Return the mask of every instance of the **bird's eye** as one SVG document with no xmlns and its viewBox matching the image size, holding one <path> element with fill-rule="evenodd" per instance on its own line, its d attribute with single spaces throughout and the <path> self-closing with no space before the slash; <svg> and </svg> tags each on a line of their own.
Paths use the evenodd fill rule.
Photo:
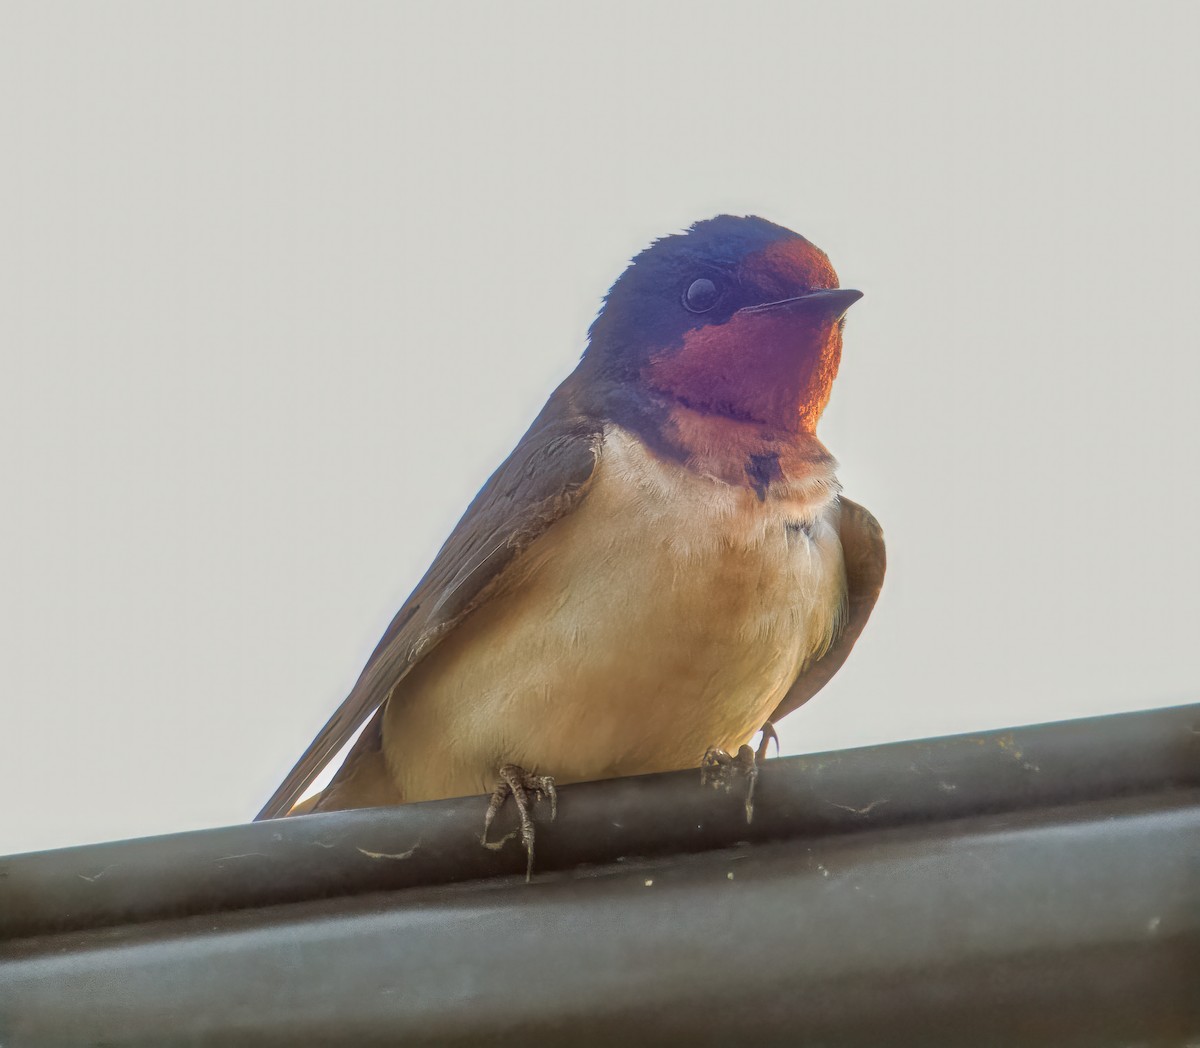
<svg viewBox="0 0 1200 1048">
<path fill-rule="evenodd" d="M 683 303 L 688 310 L 694 313 L 702 313 L 711 309 L 717 302 L 720 296 L 718 286 L 709 278 L 698 278 L 689 285 L 683 297 Z"/>
</svg>

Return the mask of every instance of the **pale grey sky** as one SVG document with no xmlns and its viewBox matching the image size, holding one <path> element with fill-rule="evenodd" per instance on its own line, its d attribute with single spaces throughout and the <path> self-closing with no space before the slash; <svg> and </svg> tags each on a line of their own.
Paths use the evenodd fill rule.
<svg viewBox="0 0 1200 1048">
<path fill-rule="evenodd" d="M 843 368 L 820 434 L 841 461 L 845 491 L 880 517 L 889 543 L 889 582 L 862 641 L 833 684 L 781 727 L 786 752 L 806 751 L 1192 701 L 1200 681 L 1197 459 L 1200 75 L 1195 57 L 1196 3 L 631 3 L 577 4 L 35 3 L 0 6 L 0 596 L 0 853 L 224 824 L 250 818 L 351 686 L 372 646 L 473 494 L 577 358 L 602 292 L 647 240 L 722 211 L 759 214 L 810 236 L 865 298 L 850 314 Z"/>
</svg>

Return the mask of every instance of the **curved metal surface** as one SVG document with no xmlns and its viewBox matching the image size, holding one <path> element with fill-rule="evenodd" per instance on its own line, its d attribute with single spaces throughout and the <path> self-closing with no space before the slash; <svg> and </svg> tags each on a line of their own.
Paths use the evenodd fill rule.
<svg viewBox="0 0 1200 1048">
<path fill-rule="evenodd" d="M 741 796 L 700 789 L 698 772 L 681 772 L 568 786 L 560 791 L 559 820 L 549 825 L 540 816 L 536 870 L 544 872 L 638 856 L 672 855 L 753 842 L 847 832 L 1200 786 L 1200 704 L 1180 707 L 766 761 L 758 784 L 754 824 L 746 825 Z M 523 870 L 523 855 L 517 842 L 496 853 L 477 846 L 487 799 L 474 797 L 389 808 L 321 814 L 218 829 L 0 858 L 0 941 L 4 938 L 498 876 Z M 510 809 L 497 821 L 500 834 L 513 828 Z"/>
<path fill-rule="evenodd" d="M 536 882 L 523 884 L 519 849 L 492 854 L 475 845 L 483 799 L 309 817 L 245 827 L 17 857 L 0 862 L 0 912 L 12 937 L 0 947 L 0 1044 L 528 1044 L 1115 1045 L 1200 1043 L 1200 706 L 772 761 L 760 781 L 755 822 L 746 826 L 739 796 L 703 790 L 689 773 L 565 788 L 558 822 L 542 833 Z"/>
</svg>

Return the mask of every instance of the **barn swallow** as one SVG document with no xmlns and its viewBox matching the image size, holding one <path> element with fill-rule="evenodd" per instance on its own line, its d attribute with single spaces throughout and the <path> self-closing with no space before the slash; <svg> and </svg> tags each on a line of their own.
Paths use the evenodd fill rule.
<svg viewBox="0 0 1200 1048">
<path fill-rule="evenodd" d="M 758 217 L 721 215 L 659 240 L 637 255 L 609 290 L 576 369 L 558 388 L 508 458 L 484 485 L 380 641 L 353 689 L 257 818 L 492 793 L 487 822 L 508 795 L 517 803 L 529 864 L 534 854 L 530 799 L 554 794 L 554 784 L 696 767 L 722 753 L 742 753 L 756 734 L 809 700 L 841 666 L 864 627 L 882 585 L 886 558 L 881 530 L 870 512 L 841 496 L 834 461 L 815 433 L 840 363 L 845 313 L 862 293 L 842 288 L 826 255 L 802 236 Z M 330 784 L 315 800 L 296 808 L 297 798 L 364 722 L 369 722 Z"/>
</svg>

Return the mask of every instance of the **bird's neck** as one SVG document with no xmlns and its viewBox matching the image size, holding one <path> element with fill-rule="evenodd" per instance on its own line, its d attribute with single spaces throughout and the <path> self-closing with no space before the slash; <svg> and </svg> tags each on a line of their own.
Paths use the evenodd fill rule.
<svg viewBox="0 0 1200 1048">
<path fill-rule="evenodd" d="M 782 431 L 760 424 L 696 410 L 680 404 L 668 406 L 661 424 L 661 449 L 693 471 L 751 489 L 762 501 L 771 493 L 813 480 L 835 483 L 836 461 L 812 431 L 799 428 Z"/>
<path fill-rule="evenodd" d="M 689 470 L 752 491 L 761 500 L 810 483 L 837 489 L 836 460 L 818 439 L 813 426 L 796 416 L 789 425 L 774 425 L 690 406 L 671 396 L 649 392 L 639 381 L 588 381 L 586 356 L 583 365 L 564 383 L 561 392 L 579 413 L 609 420 L 637 435 L 653 455 Z"/>
<path fill-rule="evenodd" d="M 610 403 L 605 414 L 625 429 L 638 435 L 652 454 L 663 460 L 673 462 L 694 473 L 754 492 L 759 501 L 787 496 L 791 490 L 812 484 L 836 490 L 836 461 L 811 430 L 799 426 L 783 429 L 696 409 L 669 398 L 649 397 L 642 395 Z"/>
</svg>

